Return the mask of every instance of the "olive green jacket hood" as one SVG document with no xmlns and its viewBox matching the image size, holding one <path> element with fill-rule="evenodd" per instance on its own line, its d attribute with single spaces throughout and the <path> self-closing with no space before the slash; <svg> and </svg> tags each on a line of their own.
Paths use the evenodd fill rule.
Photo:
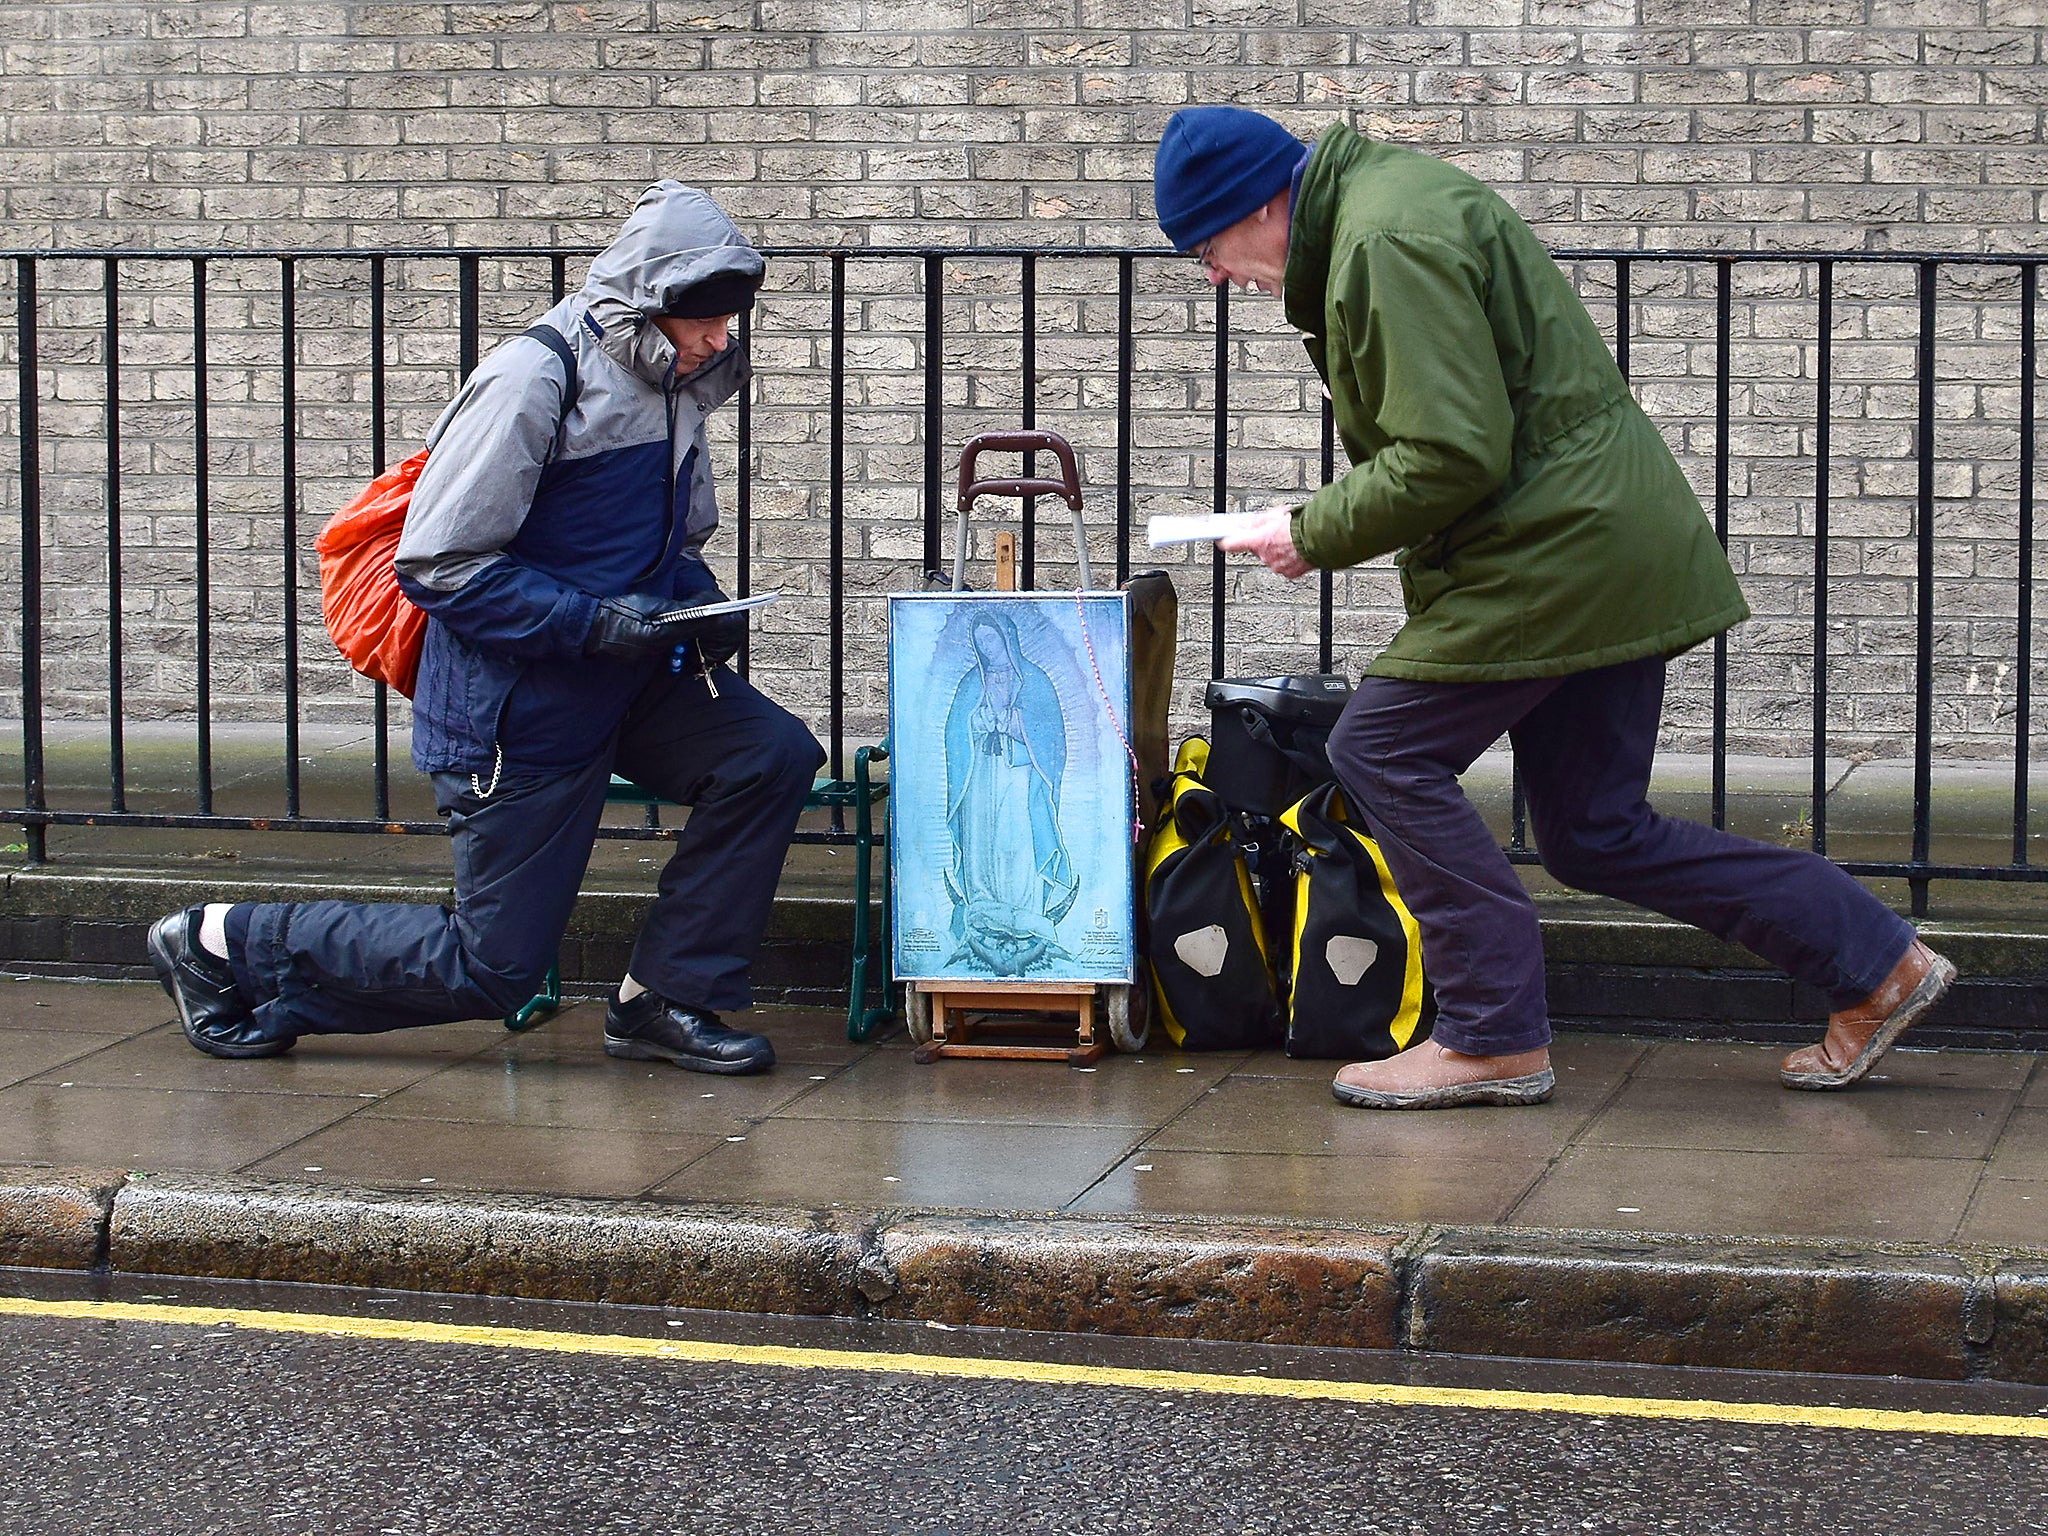
<svg viewBox="0 0 2048 1536">
<path fill-rule="evenodd" d="M 1330 393 L 1336 426 L 1354 467 L 1310 498 L 1293 519 L 1295 545 L 1314 566 L 1342 568 L 1398 549 L 1408 622 L 1369 672 L 1421 680 L 1482 681 L 1559 675 L 1687 649 L 1749 616 L 1723 548 L 1663 439 L 1637 405 L 1590 316 L 1528 226 L 1490 189 L 1449 164 L 1333 126 L 1315 144 L 1292 214 L 1283 301 Z"/>
</svg>

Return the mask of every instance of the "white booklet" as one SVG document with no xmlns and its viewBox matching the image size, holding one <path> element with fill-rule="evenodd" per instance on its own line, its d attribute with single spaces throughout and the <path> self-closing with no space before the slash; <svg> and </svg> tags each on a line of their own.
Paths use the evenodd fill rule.
<svg viewBox="0 0 2048 1536">
<path fill-rule="evenodd" d="M 776 592 L 764 592 L 742 598 L 690 607 L 655 616 L 648 622 L 660 624 L 699 620 L 750 611 L 777 601 L 780 594 Z"/>
<path fill-rule="evenodd" d="M 1215 540 L 1241 533 L 1274 510 L 1293 510 L 1289 507 L 1230 513 L 1158 514 L 1149 518 L 1147 525 L 1147 544 L 1152 547 L 1181 543 Z"/>
</svg>

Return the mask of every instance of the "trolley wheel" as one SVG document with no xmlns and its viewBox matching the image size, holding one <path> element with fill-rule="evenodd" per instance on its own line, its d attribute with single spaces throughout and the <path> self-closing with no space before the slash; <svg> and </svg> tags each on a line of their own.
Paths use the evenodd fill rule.
<svg viewBox="0 0 2048 1536">
<path fill-rule="evenodd" d="M 1134 1054 L 1145 1049 L 1150 1033 L 1150 1012 L 1145 995 L 1134 986 L 1119 984 L 1107 987 L 1107 1022 L 1112 1042 L 1120 1052 Z"/>
<path fill-rule="evenodd" d="M 903 1016 L 909 1036 L 914 1044 L 921 1045 L 929 1043 L 933 1037 L 931 994 L 920 991 L 912 985 L 906 984 Z"/>
</svg>

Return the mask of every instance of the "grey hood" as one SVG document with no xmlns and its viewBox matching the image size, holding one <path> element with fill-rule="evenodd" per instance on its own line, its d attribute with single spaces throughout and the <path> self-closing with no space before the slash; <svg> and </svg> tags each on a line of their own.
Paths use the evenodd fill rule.
<svg viewBox="0 0 2048 1536">
<path fill-rule="evenodd" d="M 484 358 L 437 421 L 427 440 L 432 452 L 414 490 L 395 564 L 403 576 L 434 592 L 454 591 L 505 557 L 534 504 L 544 471 L 665 442 L 672 474 L 697 453 L 686 515 L 686 550 L 697 559 L 719 523 L 705 422 L 708 413 L 745 386 L 750 368 L 737 339 L 685 379 L 671 381 L 675 350 L 648 317 L 663 308 L 669 291 L 723 272 L 759 276 L 765 264 L 706 194 L 667 180 L 644 192 L 620 234 L 593 263 L 583 288 L 554 305 L 544 319 L 576 353 L 578 389 L 571 400 L 565 366 L 538 342 L 515 335 Z"/>
<path fill-rule="evenodd" d="M 602 332 L 601 346 L 608 356 L 655 387 L 664 387 L 675 359 L 673 347 L 647 317 L 665 312 L 675 296 L 708 278 L 733 273 L 758 281 L 766 268 L 762 258 L 709 195 L 671 179 L 650 186 L 640 197 L 621 232 L 593 262 L 581 291 L 590 315 Z M 706 362 L 697 375 L 713 373 L 739 349 L 731 347 Z"/>
</svg>

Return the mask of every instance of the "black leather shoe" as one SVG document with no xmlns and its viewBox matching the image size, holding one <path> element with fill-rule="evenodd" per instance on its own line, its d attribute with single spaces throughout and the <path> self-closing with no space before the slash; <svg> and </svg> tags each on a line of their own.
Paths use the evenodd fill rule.
<svg viewBox="0 0 2048 1536">
<path fill-rule="evenodd" d="M 227 1060 L 279 1056 L 296 1044 L 296 1038 L 274 1039 L 263 1037 L 239 994 L 229 964 L 205 951 L 196 938 L 204 909 L 198 905 L 159 919 L 148 932 L 147 945 L 153 969 L 177 1008 L 185 1036 L 196 1049 Z"/>
<path fill-rule="evenodd" d="M 638 1060 L 666 1060 L 688 1070 L 733 1075 L 764 1072 L 775 1064 L 773 1048 L 766 1036 L 730 1029 L 711 1011 L 670 1002 L 649 990 L 622 1004 L 615 990 L 608 1003 L 603 1047 L 609 1056 Z"/>
</svg>

